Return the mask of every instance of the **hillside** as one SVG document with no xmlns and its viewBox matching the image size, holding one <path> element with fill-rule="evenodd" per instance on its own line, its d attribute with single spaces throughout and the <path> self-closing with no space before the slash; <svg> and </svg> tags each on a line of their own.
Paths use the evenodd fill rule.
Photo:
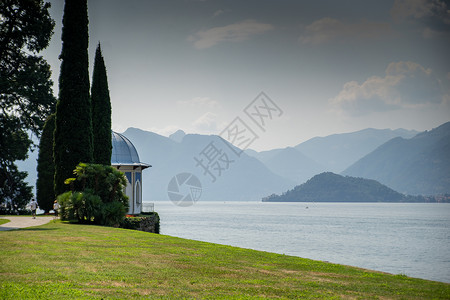
<svg viewBox="0 0 450 300">
<path fill-rule="evenodd" d="M 169 138 L 153 133 L 134 128 L 129 128 L 123 133 L 136 147 L 142 162 L 151 164 L 152 168 L 143 171 L 143 193 L 144 201 L 150 201 L 169 200 L 167 192 L 169 182 L 175 175 L 185 172 L 193 174 L 199 179 L 202 185 L 201 201 L 245 201 L 258 200 L 262 197 L 275 191 L 280 192 L 294 186 L 293 182 L 274 174 L 260 161 L 243 153 L 239 157 L 230 150 L 224 140 L 217 136 L 190 134 L 184 135 L 180 133 L 176 138 Z M 218 161 L 222 170 L 218 170 L 219 165 L 210 165 L 209 170 L 211 174 L 205 171 L 202 167 L 197 165 L 195 158 L 204 160 L 206 165 L 206 158 L 201 153 L 210 143 L 229 157 L 221 156 L 223 161 Z"/>
<path fill-rule="evenodd" d="M 326 170 L 324 166 L 311 159 L 293 147 L 289 147 L 287 148 L 259 152 L 248 150 L 247 153 L 252 156 L 253 156 L 262 162 L 274 173 L 283 177 L 291 180 L 298 184 L 302 183 L 317 174 Z"/>
<path fill-rule="evenodd" d="M 450 193 L 450 121 L 430 131 L 423 132 L 410 139 L 396 138 L 389 141 L 361 159 L 345 170 L 342 174 L 373 179 L 394 189 L 403 193 L 417 195 L 427 195 Z"/>
<path fill-rule="evenodd" d="M 378 129 L 369 128 L 349 133 L 335 134 L 324 137 L 316 137 L 311 139 L 296 146 L 295 149 L 324 166 L 326 171 L 338 173 L 342 171 L 358 160 L 374 150 L 379 146 L 391 139 L 397 137 L 410 138 L 417 134 L 417 131 L 401 129 L 394 130 L 388 129 Z"/>
<path fill-rule="evenodd" d="M 338 175 L 330 172 L 326 172 L 315 176 L 306 182 L 280 195 L 272 195 L 263 199 L 263 201 L 270 202 L 413 202 L 424 201 L 424 199 L 417 197 L 406 196 L 395 191 L 385 186 L 374 180 Z"/>
<path fill-rule="evenodd" d="M 315 137 L 294 147 L 290 147 L 259 152 L 250 149 L 246 150 L 247 154 L 256 158 L 262 162 L 274 173 L 285 178 L 289 179 L 297 184 L 303 183 L 313 176 L 322 172 L 328 171 L 337 173 L 341 172 L 359 159 L 363 157 L 374 150 L 379 146 L 391 139 L 397 137 L 409 138 L 417 134 L 417 131 L 401 129 L 394 130 L 388 129 L 377 129 L 370 128 L 350 133 L 335 134 L 323 137 Z"/>
</svg>

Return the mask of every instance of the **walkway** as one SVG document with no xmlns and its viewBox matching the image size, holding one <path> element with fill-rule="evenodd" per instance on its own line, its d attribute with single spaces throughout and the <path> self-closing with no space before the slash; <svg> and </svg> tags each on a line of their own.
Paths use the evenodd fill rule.
<svg viewBox="0 0 450 300">
<path fill-rule="evenodd" d="M 38 226 L 43 225 L 50 222 L 52 219 L 53 221 L 53 216 L 45 216 L 41 217 L 41 216 L 37 217 L 34 219 L 30 216 L 2 216 L 4 217 L 0 217 L 0 219 L 7 219 L 11 221 L 0 226 L 0 231 L 10 230 L 29 227 Z"/>
</svg>

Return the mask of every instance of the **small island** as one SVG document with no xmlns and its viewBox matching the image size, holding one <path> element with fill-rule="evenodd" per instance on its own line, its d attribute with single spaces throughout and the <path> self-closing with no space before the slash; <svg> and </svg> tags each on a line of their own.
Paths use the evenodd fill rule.
<svg viewBox="0 0 450 300">
<path fill-rule="evenodd" d="M 343 176 L 330 172 L 324 172 L 313 177 L 306 182 L 280 195 L 273 194 L 262 199 L 263 202 L 437 202 L 436 197 L 431 197 L 404 195 L 382 184 L 375 180 L 347 176 Z"/>
</svg>

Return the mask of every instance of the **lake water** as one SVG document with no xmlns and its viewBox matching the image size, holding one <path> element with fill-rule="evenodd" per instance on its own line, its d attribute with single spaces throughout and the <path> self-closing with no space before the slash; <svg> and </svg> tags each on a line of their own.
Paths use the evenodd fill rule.
<svg viewBox="0 0 450 300">
<path fill-rule="evenodd" d="M 450 283 L 450 204 L 444 203 L 425 204 L 383 203 L 274 203 L 252 202 L 199 202 L 189 207 L 179 207 L 168 201 L 155 202 L 155 210 L 159 213 L 161 220 L 161 234 L 196 240 L 235 246 L 271 252 L 360 267 L 369 269 Z"/>
</svg>

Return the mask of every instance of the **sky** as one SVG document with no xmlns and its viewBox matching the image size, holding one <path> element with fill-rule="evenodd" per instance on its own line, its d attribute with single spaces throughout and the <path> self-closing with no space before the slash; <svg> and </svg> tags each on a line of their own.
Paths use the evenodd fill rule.
<svg viewBox="0 0 450 300">
<path fill-rule="evenodd" d="M 227 0 L 188 0 L 146 1 L 92 0 L 88 2 L 89 26 L 89 59 L 91 79 L 96 45 L 100 42 L 107 70 L 112 109 L 112 129 L 121 133 L 130 126 L 168 136 L 180 128 L 187 133 L 220 134 L 235 124 L 252 131 L 256 137 L 248 147 L 259 151 L 296 145 L 313 137 L 355 131 L 367 128 L 430 130 L 450 120 L 450 1 L 436 0 L 355 1 Z M 62 15 L 64 5 L 62 0 L 52 0 L 51 15 L 56 23 L 55 32 L 50 45 L 42 54 L 52 66 L 55 96 L 57 96 L 60 64 Z"/>
</svg>

